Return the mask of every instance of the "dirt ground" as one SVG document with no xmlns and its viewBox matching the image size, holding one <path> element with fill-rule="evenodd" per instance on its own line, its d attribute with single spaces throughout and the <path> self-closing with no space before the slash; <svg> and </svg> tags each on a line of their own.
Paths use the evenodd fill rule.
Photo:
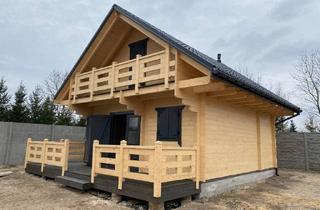
<svg viewBox="0 0 320 210">
<path fill-rule="evenodd" d="M 320 209 L 320 173 L 315 173 L 287 170 L 280 170 L 280 176 L 271 178 L 263 182 L 248 186 L 243 187 L 238 189 L 207 200 L 203 199 L 194 201 L 178 209 L 182 210 L 193 209 L 285 209 Z M 108 209 L 112 210 L 117 209 L 143 209 L 147 206 L 140 202 L 131 200 L 118 203 L 111 201 L 109 194 L 93 191 L 86 193 L 82 193 L 78 191 L 63 187 L 53 181 L 24 173 L 23 168 L 10 168 L 14 173 L 4 177 L 0 177 L 0 209 L 82 209 Z M 0 171 L 5 170 L 0 168 Z"/>
</svg>

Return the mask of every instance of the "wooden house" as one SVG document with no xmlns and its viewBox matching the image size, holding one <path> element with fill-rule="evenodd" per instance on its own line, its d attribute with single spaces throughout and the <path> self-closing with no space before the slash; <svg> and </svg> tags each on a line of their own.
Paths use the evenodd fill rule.
<svg viewBox="0 0 320 210">
<path fill-rule="evenodd" d="M 66 105 L 79 114 L 87 117 L 87 130 L 85 144 L 70 140 L 54 141 L 34 141 L 29 138 L 26 155 L 26 171 L 54 178 L 60 183 L 83 190 L 93 188 L 148 201 L 154 205 L 170 200 L 198 194 L 202 196 L 209 196 L 221 191 L 228 186 L 252 181 L 274 175 L 277 166 L 275 136 L 275 117 L 280 116 L 295 116 L 301 112 L 300 108 L 273 93 L 222 63 L 219 56 L 216 60 L 187 45 L 120 7 L 114 5 L 75 65 L 55 97 L 55 103 Z"/>
</svg>

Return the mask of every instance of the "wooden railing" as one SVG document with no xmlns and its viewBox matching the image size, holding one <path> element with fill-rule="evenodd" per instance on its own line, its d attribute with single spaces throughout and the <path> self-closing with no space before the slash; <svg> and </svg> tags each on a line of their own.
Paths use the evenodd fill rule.
<svg viewBox="0 0 320 210">
<path fill-rule="evenodd" d="M 104 67 L 99 69 L 93 68 L 91 71 L 76 75 L 73 83 L 71 83 L 70 90 L 69 100 L 72 100 L 74 104 L 77 98 L 86 98 L 90 101 L 96 95 L 108 95 L 109 97 L 113 97 L 115 91 L 124 90 L 128 89 L 130 86 L 134 87 L 135 94 L 139 94 L 139 88 L 144 87 L 150 84 L 164 83 L 166 88 L 168 88 L 169 80 L 174 80 L 175 72 L 175 60 L 170 60 L 170 57 L 166 51 L 162 51 L 144 56 L 137 55 L 136 59 L 129 60 L 121 63 L 113 62 L 111 66 Z"/>
<path fill-rule="evenodd" d="M 190 148 L 172 147 L 163 147 L 161 142 L 156 142 L 154 146 L 131 146 L 126 144 L 126 141 L 121 141 L 121 145 L 100 145 L 98 140 L 95 140 L 93 146 L 93 158 L 92 167 L 91 182 L 94 183 L 95 176 L 99 174 L 118 177 L 118 189 L 122 190 L 122 183 L 126 178 L 136 180 L 144 181 L 153 183 L 154 189 L 154 197 L 161 197 L 161 187 L 162 183 L 173 181 L 188 179 L 192 179 L 196 181 L 196 187 L 199 188 L 199 173 L 198 175 L 199 160 L 197 160 L 197 148 L 195 147 Z"/>
<path fill-rule="evenodd" d="M 54 141 L 48 141 L 48 139 L 44 139 L 43 141 L 34 141 L 30 138 L 28 138 L 27 143 L 25 158 L 25 168 L 28 162 L 37 163 L 41 163 L 41 172 L 43 172 L 45 165 L 57 166 L 62 168 L 62 177 L 64 173 L 68 168 L 68 160 L 83 160 L 84 154 L 84 142 L 69 141 L 68 139 L 64 140 L 60 140 L 60 142 Z"/>
</svg>

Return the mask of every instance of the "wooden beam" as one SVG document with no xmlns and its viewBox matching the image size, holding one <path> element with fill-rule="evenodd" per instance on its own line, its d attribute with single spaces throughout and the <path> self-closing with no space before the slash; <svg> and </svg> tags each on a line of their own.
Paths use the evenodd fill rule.
<svg viewBox="0 0 320 210">
<path fill-rule="evenodd" d="M 178 81 L 179 85 L 179 88 L 187 88 L 203 85 L 209 84 L 211 79 L 210 76 L 206 76 L 202 77 L 199 77 L 191 79 L 184 80 Z"/>
<path fill-rule="evenodd" d="M 201 93 L 215 91 L 220 91 L 225 90 L 228 86 L 223 82 L 210 82 L 209 84 L 205 85 L 197 86 L 193 88 L 193 91 L 196 93 Z"/>
<path fill-rule="evenodd" d="M 241 92 L 235 88 L 228 88 L 228 89 L 220 91 L 218 91 L 207 93 L 207 96 L 212 97 L 220 97 L 224 96 L 237 95 Z"/>
<path fill-rule="evenodd" d="M 146 30 L 139 25 L 135 23 L 126 17 L 120 14 L 119 17 L 124 21 L 130 25 L 135 28 L 139 31 L 147 36 L 163 47 L 165 48 L 168 47 L 168 44 L 162 40 L 160 39 L 156 36 Z"/>
<path fill-rule="evenodd" d="M 201 72 L 204 74 L 209 76 L 210 75 L 211 77 L 211 72 L 205 67 L 200 64 L 192 59 L 186 55 L 185 56 L 182 52 L 180 55 L 180 57 L 181 59 Z"/>
<path fill-rule="evenodd" d="M 82 69 L 81 67 L 79 71 L 81 73 L 88 63 L 89 61 L 92 57 L 101 44 L 108 33 L 118 18 L 117 19 L 118 15 L 115 15 L 113 19 L 112 18 L 110 23 L 102 34 L 100 34 L 101 38 L 99 39 L 95 38 L 97 39 L 93 42 L 97 42 L 94 46 L 94 44 L 91 46 L 92 48 L 89 53 L 87 58 L 84 59 L 84 62 L 82 66 L 81 64 Z"/>
</svg>

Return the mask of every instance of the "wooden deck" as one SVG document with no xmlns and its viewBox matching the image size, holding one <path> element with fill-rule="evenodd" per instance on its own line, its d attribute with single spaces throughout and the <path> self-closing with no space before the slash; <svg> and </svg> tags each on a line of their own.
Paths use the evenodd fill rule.
<svg viewBox="0 0 320 210">
<path fill-rule="evenodd" d="M 88 183 L 90 181 L 91 171 L 91 167 L 86 166 L 86 164 L 82 162 L 70 162 L 69 167 L 64 176 L 73 179 L 78 179 L 87 184 L 81 190 L 86 190 L 91 188 L 107 192 L 129 197 L 154 203 L 161 203 L 166 201 L 171 200 L 182 198 L 188 196 L 194 195 L 200 193 L 200 189 L 196 189 L 196 182 L 189 180 L 184 180 L 168 182 L 162 184 L 162 192 L 161 197 L 157 198 L 153 197 L 153 184 L 149 182 L 139 181 L 130 179 L 126 179 L 126 180 L 123 184 L 122 190 L 118 190 L 118 178 L 113 176 L 99 175 L 96 176 L 93 184 L 89 186 Z M 41 171 L 41 164 L 35 163 L 28 163 L 25 170 L 29 173 L 45 177 L 46 178 L 52 178 L 61 177 L 61 168 L 53 166 L 45 166 L 42 174 Z M 71 183 L 70 179 L 69 181 L 62 183 L 70 187 L 77 186 Z M 74 188 L 80 189 L 78 186 Z"/>
</svg>

